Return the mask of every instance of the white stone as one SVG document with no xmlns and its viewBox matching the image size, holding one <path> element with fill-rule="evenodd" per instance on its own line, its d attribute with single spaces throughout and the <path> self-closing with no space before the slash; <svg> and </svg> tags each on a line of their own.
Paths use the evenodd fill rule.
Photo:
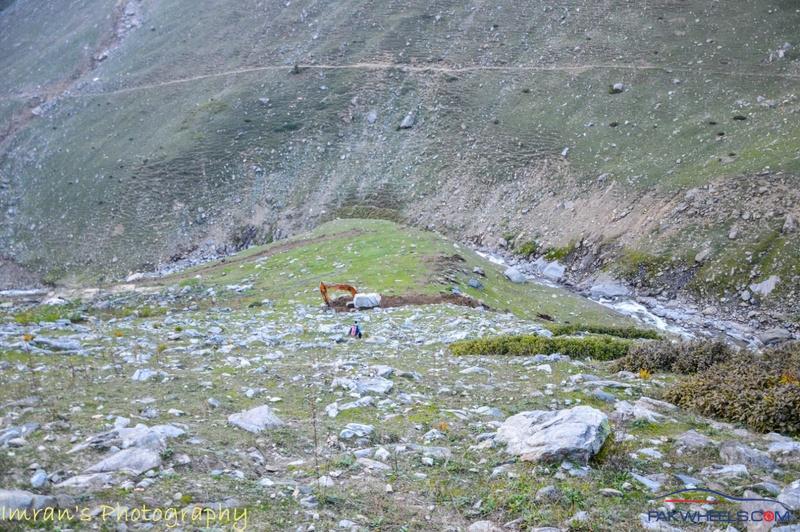
<svg viewBox="0 0 800 532">
<path fill-rule="evenodd" d="M 497 442 L 506 443 L 508 453 L 520 456 L 523 460 L 536 461 L 560 461 L 565 459 L 584 464 L 599 451 L 611 431 L 607 416 L 602 412 L 590 406 L 578 406 L 569 409 L 554 411 L 535 411 L 523 412 L 510 417 L 499 427 L 496 438 Z"/>
<path fill-rule="evenodd" d="M 273 429 L 284 425 L 283 421 L 277 417 L 269 406 L 264 405 L 239 413 L 228 416 L 228 422 L 233 425 L 252 433 L 258 433 L 264 430 Z"/>
</svg>

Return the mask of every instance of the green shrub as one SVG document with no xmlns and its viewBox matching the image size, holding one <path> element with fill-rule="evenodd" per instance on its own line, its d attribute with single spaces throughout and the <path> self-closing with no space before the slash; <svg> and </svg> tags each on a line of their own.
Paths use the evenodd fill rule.
<svg viewBox="0 0 800 532">
<path fill-rule="evenodd" d="M 569 255 L 575 251 L 576 247 L 576 243 L 571 241 L 568 245 L 560 247 L 551 248 L 544 254 L 544 258 L 550 261 L 561 260 L 565 259 Z"/>
<path fill-rule="evenodd" d="M 778 349 L 771 350 L 761 355 L 750 352 L 737 353 L 725 362 L 716 364 L 705 370 L 690 377 L 667 390 L 664 398 L 684 408 L 692 409 L 701 414 L 744 425 L 754 430 L 762 432 L 776 431 L 795 435 L 800 433 L 800 343 Z"/>
<path fill-rule="evenodd" d="M 522 335 L 520 336 L 504 336 L 455 342 L 449 346 L 451 351 L 455 356 L 474 355 L 503 355 L 520 356 L 559 353 L 575 358 L 592 358 L 602 360 L 610 360 L 625 356 L 633 342 L 613 338 L 606 336 L 598 336 L 583 338 L 562 338 L 558 337 L 550 338 L 533 335 Z"/>
<path fill-rule="evenodd" d="M 637 372 L 644 370 L 651 372 L 662 371 L 690 374 L 705 370 L 716 364 L 730 360 L 734 353 L 727 345 L 721 342 L 697 341 L 693 342 L 673 343 L 666 341 L 638 344 L 632 347 L 628 354 L 613 364 L 612 370 Z"/>
<path fill-rule="evenodd" d="M 166 309 L 161 307 L 151 306 L 141 306 L 136 312 L 140 318 L 149 318 L 159 316 L 166 314 Z"/>
<path fill-rule="evenodd" d="M 639 339 L 651 339 L 656 340 L 662 338 L 657 331 L 650 329 L 644 329 L 633 327 L 616 327 L 573 324 L 561 324 L 548 327 L 554 335 L 558 336 L 571 335 L 582 332 L 597 334 L 603 334 L 620 338 Z"/>
<path fill-rule="evenodd" d="M 62 319 L 68 319 L 73 322 L 81 322 L 83 318 L 78 310 L 73 304 L 68 305 L 41 305 L 25 310 L 14 315 L 14 319 L 18 324 L 27 325 L 42 322 L 53 322 Z"/>
<path fill-rule="evenodd" d="M 527 241 L 519 246 L 519 247 L 516 251 L 516 253 L 522 256 L 526 256 L 527 257 L 536 254 L 539 247 L 538 243 L 535 241 Z"/>
</svg>

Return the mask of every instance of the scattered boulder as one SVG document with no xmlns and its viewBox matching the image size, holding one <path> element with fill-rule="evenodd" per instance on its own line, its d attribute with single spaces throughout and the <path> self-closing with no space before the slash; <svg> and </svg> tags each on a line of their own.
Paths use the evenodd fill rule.
<svg viewBox="0 0 800 532">
<path fill-rule="evenodd" d="M 764 297 L 770 295 L 780 281 L 780 277 L 776 275 L 772 275 L 765 280 L 759 283 L 754 283 L 749 286 L 750 290 L 754 293 L 760 295 Z"/>
<path fill-rule="evenodd" d="M 507 452 L 518 456 L 527 461 L 555 461 L 568 460 L 584 464 L 599 451 L 611 431 L 607 416 L 603 412 L 588 406 L 578 406 L 569 409 L 554 411 L 531 411 L 519 413 L 507 419 L 498 429 L 496 440 L 507 445 Z"/>
<path fill-rule="evenodd" d="M 47 475 L 45 471 L 39 468 L 32 476 L 30 480 L 31 488 L 38 489 L 44 486 L 47 481 Z"/>
<path fill-rule="evenodd" d="M 564 277 L 566 269 L 564 265 L 563 265 L 557 261 L 553 261 L 547 263 L 541 270 L 542 275 L 548 279 L 555 281 L 560 281 Z"/>
<path fill-rule="evenodd" d="M 777 499 L 788 506 L 792 511 L 800 511 L 800 478 L 787 486 L 783 489 Z"/>
<path fill-rule="evenodd" d="M 161 458 L 159 453 L 147 448 L 132 447 L 117 452 L 86 469 L 84 473 L 127 472 L 134 475 L 139 475 L 147 471 L 160 467 L 161 463 Z"/>
<path fill-rule="evenodd" d="M 374 427 L 370 425 L 355 423 L 348 423 L 340 433 L 338 438 L 345 440 L 369 437 L 374 431 Z"/>
<path fill-rule="evenodd" d="M 694 260 L 697 263 L 702 263 L 706 261 L 710 256 L 711 255 L 711 251 L 709 248 L 705 248 L 699 252 L 695 255 Z"/>
<path fill-rule="evenodd" d="M 508 267 L 504 272 L 504 274 L 512 283 L 521 284 L 526 282 L 526 278 L 523 273 L 514 267 Z"/>
<path fill-rule="evenodd" d="M 650 475 L 646 476 L 631 472 L 630 474 L 632 478 L 647 488 L 650 492 L 654 493 L 658 493 L 661 489 L 663 484 L 663 480 L 660 476 L 656 475 Z"/>
<path fill-rule="evenodd" d="M 749 473 L 746 466 L 743 464 L 734 464 L 730 465 L 716 465 L 703 468 L 700 473 L 704 477 L 716 479 L 728 479 L 740 477 L 749 477 Z"/>
<path fill-rule="evenodd" d="M 165 377 L 166 373 L 159 371 L 154 370 L 147 368 L 140 368 L 135 371 L 131 378 L 133 381 L 142 382 L 146 382 L 154 378 L 161 377 Z"/>
<path fill-rule="evenodd" d="M 613 279 L 606 277 L 602 277 L 597 279 L 593 285 L 589 289 L 591 296 L 596 297 L 612 298 L 625 297 L 630 295 L 630 289 L 621 283 Z"/>
<path fill-rule="evenodd" d="M 616 82 L 609 86 L 609 93 L 612 94 L 618 94 L 624 92 L 626 88 L 625 84 L 621 82 Z"/>
<path fill-rule="evenodd" d="M 781 343 L 792 339 L 792 333 L 786 329 L 779 327 L 766 330 L 759 334 L 759 340 L 765 345 L 771 345 Z"/>
<path fill-rule="evenodd" d="M 797 219 L 790 213 L 785 219 L 784 224 L 782 227 L 782 232 L 785 234 L 793 233 L 797 231 L 798 225 Z"/>
<path fill-rule="evenodd" d="M 535 498 L 536 501 L 542 503 L 552 503 L 556 502 L 560 500 L 563 494 L 556 486 L 552 485 L 548 485 L 539 489 L 536 493 Z"/>
<path fill-rule="evenodd" d="M 81 344 L 78 340 L 74 340 L 66 338 L 58 338 L 36 337 L 30 341 L 35 346 L 53 351 L 70 352 L 76 352 L 81 350 Z"/>
<path fill-rule="evenodd" d="M 379 307 L 381 303 L 381 298 L 380 294 L 374 293 L 357 293 L 353 299 L 353 307 L 360 309 L 367 309 L 372 308 Z"/>
<path fill-rule="evenodd" d="M 767 454 L 742 443 L 735 441 L 726 441 L 721 444 L 719 452 L 726 464 L 743 464 L 747 466 L 769 470 L 773 469 L 776 465 Z"/>
<path fill-rule="evenodd" d="M 354 391 L 360 394 L 374 393 L 383 395 L 389 393 L 393 387 L 393 383 L 391 380 L 381 377 L 370 378 L 358 379 L 354 381 Z"/>
<path fill-rule="evenodd" d="M 246 411 L 230 415 L 228 418 L 229 423 L 242 429 L 252 433 L 259 433 L 265 430 L 277 428 L 284 425 L 283 421 L 277 417 L 269 406 L 264 405 Z"/>
<path fill-rule="evenodd" d="M 416 113 L 413 111 L 409 111 L 405 117 L 404 117 L 399 126 L 399 129 L 408 129 L 412 128 L 415 124 L 416 120 Z"/>
<path fill-rule="evenodd" d="M 467 529 L 467 532 L 500 532 L 503 530 L 498 526 L 492 522 L 487 520 L 483 520 L 472 523 Z"/>
<path fill-rule="evenodd" d="M 15 511 L 42 509 L 50 507 L 54 508 L 57 507 L 57 501 L 54 497 L 38 495 L 24 490 L 8 490 L 0 489 L 0 516 L 8 516 L 10 512 Z"/>
<path fill-rule="evenodd" d="M 676 447 L 680 448 L 693 450 L 702 449 L 717 444 L 715 442 L 706 436 L 692 429 L 679 436 L 676 440 Z"/>
<path fill-rule="evenodd" d="M 60 489 L 91 490 L 101 489 L 112 484 L 113 482 L 113 476 L 109 473 L 94 473 L 90 474 L 77 475 L 67 479 L 55 485 L 54 487 Z"/>
</svg>

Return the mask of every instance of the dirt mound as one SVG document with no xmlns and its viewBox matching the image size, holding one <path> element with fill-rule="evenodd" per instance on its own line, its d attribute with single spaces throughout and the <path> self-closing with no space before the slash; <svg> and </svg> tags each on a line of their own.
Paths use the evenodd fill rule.
<svg viewBox="0 0 800 532">
<path fill-rule="evenodd" d="M 438 294 L 409 294 L 397 296 L 386 295 L 381 297 L 381 303 L 380 308 L 390 308 L 414 305 L 447 304 L 446 303 L 474 308 L 482 308 L 489 309 L 491 308 L 475 299 L 466 296 L 449 293 L 442 293 Z M 352 306 L 347 305 L 352 302 L 352 298 L 348 296 L 341 296 L 332 300 L 331 305 L 336 312 L 351 312 L 355 310 Z"/>
</svg>

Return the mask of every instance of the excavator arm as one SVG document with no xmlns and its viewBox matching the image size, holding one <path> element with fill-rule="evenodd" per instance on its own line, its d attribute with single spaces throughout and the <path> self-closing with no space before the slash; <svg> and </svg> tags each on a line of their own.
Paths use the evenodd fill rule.
<svg viewBox="0 0 800 532">
<path fill-rule="evenodd" d="M 332 306 L 331 305 L 331 300 L 328 294 L 329 289 L 333 290 L 344 291 L 349 292 L 354 298 L 357 293 L 357 290 L 353 285 L 343 284 L 328 283 L 320 282 L 319 289 L 322 297 L 328 307 Z"/>
</svg>

